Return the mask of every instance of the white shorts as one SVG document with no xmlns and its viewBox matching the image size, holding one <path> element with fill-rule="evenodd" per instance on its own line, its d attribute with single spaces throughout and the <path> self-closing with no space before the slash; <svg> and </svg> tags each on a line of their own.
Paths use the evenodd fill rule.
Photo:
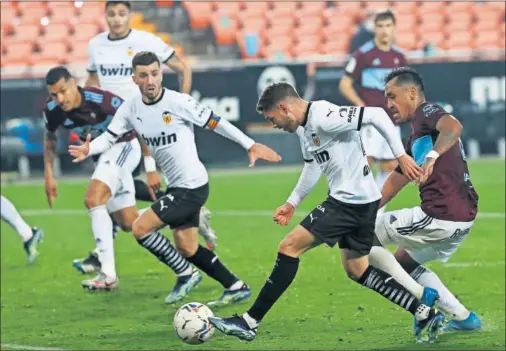
<svg viewBox="0 0 506 351">
<path fill-rule="evenodd" d="M 449 259 L 469 233 L 474 222 L 455 222 L 436 219 L 425 214 L 419 206 L 414 208 L 398 210 L 389 212 L 377 217 L 375 233 L 383 246 L 390 245 L 395 245 L 406 250 L 413 259 L 420 264 L 430 261 L 437 260 L 444 262 L 448 261 Z"/>
<path fill-rule="evenodd" d="M 134 206 L 136 205 L 135 196 L 135 188 L 132 173 L 139 163 L 141 159 L 141 148 L 138 139 L 132 139 L 131 141 L 125 142 L 120 142 L 115 144 L 107 151 L 101 154 L 96 164 L 94 173 L 90 179 L 96 179 L 106 184 L 110 189 L 112 196 L 107 203 L 107 208 L 110 214 L 125 208 Z"/>
<path fill-rule="evenodd" d="M 386 140 L 377 130 L 373 125 L 363 125 L 360 131 L 360 135 L 367 155 L 377 160 L 394 160 L 395 158 Z M 396 130 L 400 138 L 401 132 L 400 127 L 396 126 Z"/>
</svg>

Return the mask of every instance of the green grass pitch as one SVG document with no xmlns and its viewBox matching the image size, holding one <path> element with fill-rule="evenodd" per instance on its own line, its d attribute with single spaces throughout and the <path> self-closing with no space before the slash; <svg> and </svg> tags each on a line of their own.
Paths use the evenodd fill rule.
<svg viewBox="0 0 506 351">
<path fill-rule="evenodd" d="M 320 247 L 303 256 L 297 277 L 290 288 L 266 317 L 254 342 L 246 343 L 216 333 L 210 341 L 200 346 L 185 345 L 175 335 L 172 325 L 173 315 L 182 302 L 175 306 L 164 305 L 163 300 L 176 279 L 167 268 L 135 243 L 129 234 L 121 232 L 115 243 L 116 259 L 121 285 L 118 291 L 111 293 L 88 293 L 81 288 L 80 281 L 86 277 L 77 273 L 71 265 L 73 259 L 84 256 L 94 245 L 89 219 L 82 203 L 87 182 L 59 182 L 59 196 L 52 211 L 48 210 L 42 185 L 2 185 L 2 193 L 24 212 L 29 223 L 45 229 L 45 241 L 40 247 L 41 255 L 34 266 L 26 266 L 21 240 L 5 222 L 1 223 L 1 331 L 2 349 L 12 349 L 21 345 L 43 348 L 78 349 L 133 349 L 137 350 L 198 349 L 284 350 L 307 349 L 391 349 L 404 350 L 461 349 L 505 349 L 505 180 L 504 160 L 482 160 L 471 163 L 471 177 L 480 195 L 480 214 L 471 234 L 447 264 L 433 263 L 429 265 L 466 305 L 482 317 L 484 329 L 477 333 L 441 335 L 434 345 L 417 345 L 411 335 L 412 319 L 409 313 L 400 310 L 386 300 L 349 280 L 342 269 L 338 250 Z M 276 226 L 271 219 L 271 212 L 287 198 L 299 175 L 299 171 L 265 173 L 213 174 L 210 181 L 211 193 L 207 206 L 214 212 L 212 223 L 219 236 L 217 252 L 224 263 L 252 287 L 255 297 L 272 269 L 279 242 L 304 214 L 326 196 L 326 185 L 323 179 L 297 212 L 298 216 L 289 228 Z M 221 286 L 205 276 L 203 283 L 184 301 L 208 302 L 222 294 Z M 388 208 L 393 209 L 419 205 L 419 198 L 413 185 L 401 193 Z M 216 315 L 226 316 L 246 311 L 253 299 L 246 303 L 215 310 Z"/>
</svg>

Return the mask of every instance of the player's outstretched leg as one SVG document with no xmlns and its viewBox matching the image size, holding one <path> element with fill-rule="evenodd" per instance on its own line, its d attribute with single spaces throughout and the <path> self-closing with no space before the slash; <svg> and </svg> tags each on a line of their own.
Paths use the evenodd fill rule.
<svg viewBox="0 0 506 351">
<path fill-rule="evenodd" d="M 202 276 L 199 271 L 193 269 L 189 262 L 183 257 L 167 238 L 156 230 L 165 225 L 151 209 L 147 209 L 133 224 L 132 232 L 138 243 L 156 257 L 167 266 L 174 271 L 177 276 L 177 282 L 171 293 L 165 298 L 165 303 L 171 304 L 181 300 L 196 286 L 201 282 Z"/>
<path fill-rule="evenodd" d="M 411 313 L 418 322 L 418 328 L 414 331 L 418 342 L 425 342 L 432 343 L 437 337 L 439 331 L 445 320 L 444 315 L 432 308 L 422 303 L 419 299 L 403 286 L 389 274 L 369 264 L 369 259 L 365 247 L 363 251 L 356 251 L 352 249 L 341 249 L 341 258 L 345 269 L 349 277 L 363 286 L 368 288 L 374 291 Z"/>
<path fill-rule="evenodd" d="M 173 231 L 178 251 L 190 262 L 209 276 L 219 282 L 225 289 L 221 297 L 215 301 L 209 302 L 210 306 L 223 305 L 241 302 L 247 300 L 251 295 L 251 291 L 248 285 L 233 274 L 221 261 L 216 254 L 204 247 L 198 244 L 197 227 L 191 227 L 183 229 L 174 229 Z"/>
<path fill-rule="evenodd" d="M 480 318 L 475 313 L 468 310 L 451 292 L 443 283 L 436 274 L 429 269 L 420 265 L 406 250 L 399 248 L 396 252 L 396 258 L 418 283 L 426 287 L 432 288 L 438 291 L 440 297 L 439 302 L 440 309 L 453 318 L 443 329 L 443 331 L 473 331 L 481 329 L 482 325 Z M 416 258 L 416 252 L 411 253 L 415 256 Z M 419 259 L 421 262 L 426 260 Z"/>
<path fill-rule="evenodd" d="M 319 242 L 311 233 L 301 226 L 297 226 L 280 244 L 278 255 L 273 270 L 250 309 L 241 316 L 235 315 L 228 318 L 211 317 L 210 321 L 215 328 L 228 335 L 234 336 L 242 340 L 251 341 L 256 337 L 259 324 L 268 312 L 276 302 L 288 288 L 295 278 L 298 268 L 300 255 L 319 244 Z"/>
<path fill-rule="evenodd" d="M 7 222 L 21 237 L 23 240 L 23 246 L 27 256 L 27 262 L 30 263 L 34 262 L 38 255 L 37 248 L 43 237 L 43 232 L 41 229 L 34 227 L 30 227 L 24 220 L 10 201 L 2 195 L 1 197 L 1 218 Z"/>
</svg>

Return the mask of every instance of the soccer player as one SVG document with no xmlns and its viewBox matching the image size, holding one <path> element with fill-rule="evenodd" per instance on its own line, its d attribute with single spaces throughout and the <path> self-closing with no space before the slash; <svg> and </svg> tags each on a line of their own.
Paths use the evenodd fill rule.
<svg viewBox="0 0 506 351">
<path fill-rule="evenodd" d="M 478 211 L 478 195 L 472 184 L 461 139 L 462 124 L 439 105 L 425 100 L 425 87 L 421 76 L 413 68 L 403 67 L 393 70 L 385 79 L 386 86 L 385 93 L 388 103 L 388 107 L 397 122 L 411 122 L 412 132 L 407 145 L 406 150 L 423 169 L 419 187 L 421 206 L 389 212 L 379 217 L 376 222 L 376 234 L 381 245 L 396 245 L 400 247 L 394 255 L 404 268 L 421 285 L 436 289 L 440 296 L 439 304 L 442 310 L 451 314 L 454 318 L 443 330 L 475 330 L 481 328 L 481 322 L 479 317 L 465 308 L 441 281 L 435 273 L 422 265 L 427 262 L 435 260 L 446 262 L 469 234 Z M 399 166 L 388 178 L 383 187 L 381 205 L 388 203 L 394 196 L 410 182 Z"/>
<path fill-rule="evenodd" d="M 157 231 L 168 224 L 172 228 L 177 248 L 187 260 L 216 280 L 225 288 L 223 295 L 211 304 L 225 304 L 243 301 L 251 296 L 250 288 L 225 267 L 213 252 L 198 244 L 197 233 L 199 222 L 199 212 L 209 196 L 208 173 L 198 157 L 194 134 L 194 125 L 213 130 L 219 134 L 230 139 L 244 147 L 248 152 L 251 167 L 258 158 L 279 163 L 279 155 L 266 146 L 256 143 L 231 124 L 200 104 L 189 95 L 162 88 L 162 75 L 159 58 L 154 52 L 144 51 L 136 54 L 132 62 L 135 83 L 139 86 L 140 94 L 125 102 L 116 113 L 106 132 L 90 143 L 90 136 L 83 145 L 69 147 L 69 153 L 76 158 L 73 162 L 79 162 L 90 156 L 105 152 L 123 135 L 134 130 L 142 137 L 162 170 L 168 187 L 164 196 L 158 200 L 134 222 L 132 231 L 139 244 L 165 263 L 170 257 L 170 241 Z M 194 271 L 190 277 L 192 285 L 199 282 L 201 278 L 199 271 Z"/>
<path fill-rule="evenodd" d="M 345 74 L 341 80 L 339 88 L 344 97 L 356 106 L 373 106 L 386 108 L 386 100 L 384 96 L 384 86 L 383 79 L 391 69 L 406 65 L 406 59 L 403 53 L 393 45 L 395 33 L 395 17 L 391 10 L 376 13 L 374 20 L 374 40 L 368 42 L 354 52 L 345 68 Z M 370 167 L 376 161 L 379 167 L 376 177 L 377 186 L 381 189 L 387 177 L 397 166 L 396 160 L 383 136 L 372 126 L 363 126 L 360 132 L 368 158 Z M 400 128 L 396 128 L 395 133 L 400 135 Z M 379 214 L 383 212 L 384 208 L 380 208 Z M 354 89 L 354 82 L 358 89 Z"/>
<path fill-rule="evenodd" d="M 37 247 L 43 237 L 43 231 L 36 227 L 30 227 L 18 212 L 13 204 L 6 198 L 2 194 L 0 208 L 1 218 L 5 221 L 19 234 L 23 241 L 23 245 L 27 255 L 27 263 L 33 263 L 38 255 Z"/>
<path fill-rule="evenodd" d="M 132 79 L 132 68 L 131 64 L 133 56 L 138 52 L 144 50 L 150 50 L 156 53 L 161 61 L 177 74 L 180 86 L 180 91 L 184 93 L 190 93 L 192 75 L 191 68 L 175 52 L 173 48 L 165 43 L 158 37 L 151 33 L 130 28 L 130 22 L 132 15 L 130 1 L 106 1 L 105 6 L 105 15 L 109 31 L 99 34 L 90 40 L 88 48 L 88 75 L 85 86 L 99 86 L 103 89 L 111 92 L 125 100 L 138 90 Z M 146 156 L 144 161 L 149 187 L 141 179 L 134 179 L 136 199 L 143 201 L 154 201 L 153 193 L 163 196 L 163 192 L 159 192 L 160 178 L 156 170 L 156 166 L 150 156 Z M 205 239 L 208 247 L 213 250 L 216 246 L 216 235 L 210 224 L 211 213 L 208 209 L 202 208 L 199 232 Z M 88 273 L 95 272 L 101 266 L 97 256 L 98 249 L 94 249 L 89 256 L 83 259 L 74 260 L 73 264 L 81 273 Z"/>
<path fill-rule="evenodd" d="M 108 151 L 95 155 L 96 166 L 85 196 L 85 204 L 89 211 L 94 236 L 98 249 L 98 257 L 101 264 L 97 276 L 82 282 L 84 288 L 95 290 L 112 290 L 118 287 L 119 281 L 116 273 L 113 242 L 111 214 L 124 231 L 131 231 L 134 220 L 138 217 L 134 192 L 132 172 L 141 159 L 141 148 L 134 133 L 125 133 Z M 57 140 L 56 131 L 60 126 L 72 130 L 84 141 L 89 133 L 94 138 L 106 130 L 114 114 L 123 102 L 121 98 L 107 91 L 91 87 L 81 88 L 65 67 L 55 67 L 46 74 L 46 84 L 50 95 L 44 113 L 46 129 L 44 158 L 45 168 L 45 185 L 49 206 L 52 207 L 54 197 L 57 197 L 57 186 L 53 173 L 53 161 L 55 156 Z M 169 245 L 165 250 L 171 254 L 166 262 L 178 276 L 192 269 L 189 264 L 177 251 L 173 246 Z"/>
<path fill-rule="evenodd" d="M 340 107 L 325 101 L 308 102 L 300 98 L 295 89 L 287 83 L 276 83 L 265 89 L 258 102 L 257 109 L 276 128 L 293 133 L 297 133 L 301 141 L 303 155 L 306 162 L 299 182 L 285 204 L 276 210 L 273 220 L 285 226 L 292 217 L 296 207 L 308 193 L 311 186 L 304 181 L 311 174 L 316 174 L 315 183 L 319 177 L 319 171 L 326 174 L 330 191 L 327 199 L 319 205 L 294 229 L 281 241 L 274 269 L 251 308 L 244 315 L 227 318 L 210 318 L 211 323 L 222 332 L 250 341 L 256 337 L 258 325 L 294 279 L 299 265 L 299 256 L 322 243 L 333 247 L 336 243 L 340 246 L 342 263 L 349 277 L 358 283 L 378 293 L 413 314 L 420 324 L 416 337 L 421 338 L 422 331 L 426 331 L 429 341 L 434 340 L 445 317 L 441 313 L 424 304 L 389 274 L 369 264 L 368 256 L 374 241 L 374 226 L 381 194 L 374 181 L 358 131 L 366 124 L 373 124 L 386 139 L 401 168 L 410 179 L 417 179 L 420 171 L 412 158 L 407 155 L 390 119 L 383 109 L 378 107 Z M 432 289 L 425 289 L 427 295 L 433 296 L 429 305 L 433 304 L 438 292 Z"/>
</svg>

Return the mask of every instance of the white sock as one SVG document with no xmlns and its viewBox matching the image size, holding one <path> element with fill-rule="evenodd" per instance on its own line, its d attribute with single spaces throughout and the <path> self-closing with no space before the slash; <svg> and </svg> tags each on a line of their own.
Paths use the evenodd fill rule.
<svg viewBox="0 0 506 351">
<path fill-rule="evenodd" d="M 252 318 L 247 312 L 242 315 L 243 318 L 251 329 L 257 328 L 259 324 L 257 320 L 253 318 Z"/>
<path fill-rule="evenodd" d="M 113 238 L 112 231 L 113 223 L 105 205 L 92 208 L 88 211 L 91 218 L 92 229 L 98 249 L 98 254 L 102 269 L 102 272 L 111 278 L 116 279 L 116 275 Z"/>
<path fill-rule="evenodd" d="M 231 285 L 228 289 L 229 290 L 235 290 L 239 289 L 243 287 L 244 283 L 242 280 L 238 280 L 238 281 Z"/>
<path fill-rule="evenodd" d="M 455 320 L 459 321 L 467 319 L 469 317 L 470 313 L 447 288 L 441 281 L 437 275 L 426 267 L 418 266 L 410 275 L 419 283 L 425 287 L 436 289 L 438 292 L 440 297 L 439 304 L 440 309 L 449 314 L 453 315 Z"/>
<path fill-rule="evenodd" d="M 419 300 L 423 294 L 423 286 L 416 282 L 402 267 L 398 262 L 390 251 L 381 246 L 372 246 L 369 256 L 369 261 L 371 265 L 389 274 Z"/>
<path fill-rule="evenodd" d="M 4 220 L 20 235 L 24 242 L 25 242 L 32 238 L 33 234 L 32 229 L 24 220 L 18 212 L 14 206 L 8 199 L 1 195 L 1 218 Z"/>
<path fill-rule="evenodd" d="M 176 275 L 179 277 L 183 276 L 187 276 L 193 274 L 194 270 L 192 266 L 190 265 L 189 267 L 182 272 Z"/>
</svg>

